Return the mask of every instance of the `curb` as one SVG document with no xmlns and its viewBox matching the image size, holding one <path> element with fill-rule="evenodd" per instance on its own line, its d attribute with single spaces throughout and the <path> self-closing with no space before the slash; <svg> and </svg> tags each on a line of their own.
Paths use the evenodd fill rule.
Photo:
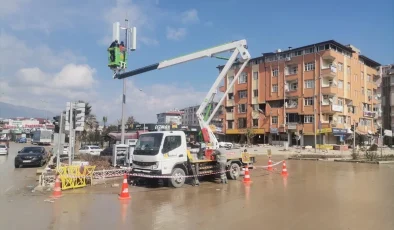
<svg viewBox="0 0 394 230">
<path fill-rule="evenodd" d="M 321 159 L 317 158 L 301 158 L 289 157 L 288 160 L 305 160 L 314 161 L 318 161 Z"/>
</svg>

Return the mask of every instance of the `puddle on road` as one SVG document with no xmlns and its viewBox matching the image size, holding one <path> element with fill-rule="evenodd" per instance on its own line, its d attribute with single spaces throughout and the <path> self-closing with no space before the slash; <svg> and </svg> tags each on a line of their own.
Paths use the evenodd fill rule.
<svg viewBox="0 0 394 230">
<path fill-rule="evenodd" d="M 281 164 L 275 167 L 277 170 L 270 172 L 264 169 L 255 169 L 250 171 L 253 183 L 247 186 L 242 183 L 242 178 L 237 181 L 231 181 L 226 185 L 203 181 L 199 187 L 186 186 L 178 189 L 164 187 L 150 188 L 129 186 L 131 201 L 119 201 L 117 195 L 120 191 L 120 187 L 112 187 L 113 181 L 106 185 L 95 186 L 63 192 L 64 196 L 53 203 L 45 203 L 52 206 L 52 219 L 49 225 L 54 229 L 61 227 L 69 229 L 218 229 L 259 229 L 260 227 L 278 229 L 393 229 L 394 199 L 392 195 L 394 191 L 393 168 L 376 165 L 309 161 L 286 161 L 289 176 L 285 178 L 280 175 L 282 168 Z M 259 165 L 267 165 L 268 157 L 258 157 Z M 283 160 L 275 156 L 274 161 Z"/>
</svg>

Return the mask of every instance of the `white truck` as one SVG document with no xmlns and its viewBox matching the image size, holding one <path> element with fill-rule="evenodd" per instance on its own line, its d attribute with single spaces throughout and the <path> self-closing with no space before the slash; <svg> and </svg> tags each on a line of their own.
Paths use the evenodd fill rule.
<svg viewBox="0 0 394 230">
<path fill-rule="evenodd" d="M 48 130 L 37 130 L 33 132 L 33 136 L 32 141 L 33 144 L 42 145 L 50 145 L 52 141 L 52 131 Z"/>
<path fill-rule="evenodd" d="M 193 175 L 196 183 L 198 184 L 198 175 L 201 173 L 215 172 L 217 163 L 212 156 L 213 152 L 219 148 L 219 143 L 209 124 L 222 103 L 243 71 L 251 57 L 247 49 L 247 44 L 246 40 L 239 40 L 179 57 L 167 60 L 127 72 L 122 69 L 115 69 L 114 79 L 122 79 L 157 69 L 160 69 L 206 57 L 213 57 L 228 60 L 217 78 L 196 112 L 204 141 L 206 145 L 204 159 L 198 159 L 192 156 L 187 149 L 186 137 L 184 132 L 180 131 L 164 131 L 145 133 L 140 136 L 135 147 L 133 155 L 133 164 L 131 180 L 138 179 L 151 179 L 161 178 L 153 176 L 172 176 L 169 180 L 169 184 L 174 187 L 181 187 L 185 181 L 185 175 Z M 223 81 L 234 62 L 238 62 L 240 67 L 233 80 L 229 83 L 226 91 L 212 112 L 209 118 L 205 120 L 203 114 L 206 108 L 215 95 L 218 87 Z M 227 153 L 228 163 L 227 169 L 229 170 L 228 177 L 231 179 L 235 179 L 239 176 L 240 168 L 246 162 L 242 162 L 241 149 Z M 229 58 L 215 56 L 225 52 L 233 52 Z M 254 157 L 252 156 L 248 163 L 254 163 Z"/>
<path fill-rule="evenodd" d="M 196 185 L 199 184 L 199 177 L 203 176 L 215 176 L 219 170 L 216 160 L 212 157 L 201 160 L 191 154 L 187 147 L 186 134 L 182 131 L 160 131 L 142 134 L 137 142 L 132 158 L 133 162 L 132 174 L 129 177 L 129 181 L 137 181 L 145 180 L 157 182 L 156 176 L 172 176 L 168 180 L 169 185 L 177 188 L 184 185 L 187 174 L 193 178 Z M 241 149 L 233 150 L 226 151 L 227 157 L 227 178 L 235 180 L 240 176 L 241 168 L 247 165 L 251 167 L 255 161 L 255 157 L 252 155 L 247 163 L 243 162 L 242 157 Z"/>
</svg>

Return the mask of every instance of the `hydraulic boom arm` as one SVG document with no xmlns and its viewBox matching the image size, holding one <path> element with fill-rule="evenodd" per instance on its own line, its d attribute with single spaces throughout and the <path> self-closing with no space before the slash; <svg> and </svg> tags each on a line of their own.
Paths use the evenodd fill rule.
<svg viewBox="0 0 394 230">
<path fill-rule="evenodd" d="M 217 149 L 219 146 L 216 138 L 209 126 L 210 122 L 227 95 L 229 90 L 230 90 L 247 64 L 251 57 L 247 49 L 247 44 L 246 40 L 240 40 L 221 45 L 211 48 L 175 58 L 137 69 L 128 72 L 115 74 L 114 78 L 121 79 L 129 77 L 157 69 L 161 69 L 186 62 L 199 59 L 206 57 L 215 57 L 215 55 L 225 52 L 231 51 L 233 52 L 209 91 L 200 106 L 196 113 L 203 134 L 204 140 L 207 144 L 207 149 Z M 220 82 L 224 79 L 227 73 L 237 58 L 242 64 L 239 70 L 232 81 L 228 86 L 226 91 L 220 100 L 209 118 L 205 121 L 202 114 L 219 86 Z"/>
</svg>

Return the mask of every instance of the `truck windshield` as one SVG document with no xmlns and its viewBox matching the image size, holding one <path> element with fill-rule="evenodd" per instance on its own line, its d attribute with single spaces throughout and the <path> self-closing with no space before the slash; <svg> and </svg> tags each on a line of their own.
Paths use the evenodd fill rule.
<svg viewBox="0 0 394 230">
<path fill-rule="evenodd" d="M 136 155 L 157 155 L 159 152 L 163 136 L 163 133 L 147 133 L 149 134 L 145 134 L 141 135 L 136 144 L 133 154 Z"/>
</svg>

